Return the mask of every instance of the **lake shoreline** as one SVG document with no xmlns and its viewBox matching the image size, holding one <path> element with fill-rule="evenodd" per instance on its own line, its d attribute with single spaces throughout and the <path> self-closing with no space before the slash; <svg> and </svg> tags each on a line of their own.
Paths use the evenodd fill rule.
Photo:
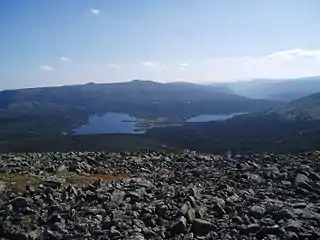
<svg viewBox="0 0 320 240">
<path fill-rule="evenodd" d="M 193 117 L 178 117 L 170 118 L 166 117 L 146 118 L 136 118 L 125 113 L 118 113 L 110 112 L 108 113 L 101 115 L 103 116 L 95 114 L 89 117 L 88 123 L 84 124 L 77 128 L 73 130 L 73 135 L 79 135 L 102 134 L 115 134 L 119 133 L 134 134 L 144 134 L 148 130 L 156 128 L 174 127 L 178 127 L 182 126 L 187 123 L 203 122 L 216 121 L 223 121 L 240 115 L 247 114 L 247 112 L 234 113 L 226 114 L 204 114 Z"/>
</svg>

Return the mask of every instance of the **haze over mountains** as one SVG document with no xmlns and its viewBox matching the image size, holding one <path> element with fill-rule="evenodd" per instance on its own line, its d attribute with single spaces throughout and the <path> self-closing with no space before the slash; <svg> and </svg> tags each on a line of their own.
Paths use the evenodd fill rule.
<svg viewBox="0 0 320 240">
<path fill-rule="evenodd" d="M 320 77 L 305 77 L 307 78 L 285 79 L 256 79 L 248 81 L 240 81 L 236 82 L 228 83 L 217 84 L 213 83 L 212 86 L 222 86 L 227 87 L 234 91 L 234 93 L 251 98 L 259 99 L 268 99 L 285 101 L 289 101 L 293 100 L 315 93 L 320 92 Z"/>
</svg>

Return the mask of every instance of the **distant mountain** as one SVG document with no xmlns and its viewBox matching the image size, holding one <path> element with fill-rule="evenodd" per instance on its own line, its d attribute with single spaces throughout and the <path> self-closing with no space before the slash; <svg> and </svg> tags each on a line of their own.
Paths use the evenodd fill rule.
<svg viewBox="0 0 320 240">
<path fill-rule="evenodd" d="M 267 99 L 285 101 L 291 101 L 320 91 L 320 77 L 307 77 L 309 78 L 285 79 L 257 79 L 249 81 L 238 82 L 230 83 L 216 84 L 212 84 L 212 86 L 224 86 L 229 88 L 234 91 L 235 94 L 241 95 L 249 98 L 260 99 Z"/>
<path fill-rule="evenodd" d="M 286 119 L 293 120 L 316 120 L 320 119 L 320 93 L 316 93 L 299 99 L 291 102 L 280 108 L 273 111 L 272 112 L 272 113 L 276 113 L 280 115 L 282 117 Z"/>
<path fill-rule="evenodd" d="M 229 94 L 236 94 L 230 87 L 224 86 L 214 85 L 216 86 L 210 85 L 206 85 L 193 83 L 187 82 L 170 82 L 172 83 L 168 83 L 172 86 L 187 87 L 191 87 L 201 89 L 201 88 L 204 89 L 210 87 L 211 87 L 220 92 L 226 93 Z"/>
<path fill-rule="evenodd" d="M 9 90 L 0 92 L 0 134 L 22 133 L 40 133 L 51 134 L 64 132 L 68 132 L 73 128 L 80 125 L 84 122 L 88 121 L 89 116 L 96 113 L 101 114 L 108 112 L 117 112 L 126 113 L 139 118 L 152 118 L 156 117 L 179 118 L 187 118 L 202 114 L 206 114 L 262 111 L 279 106 L 282 102 L 263 100 L 254 100 L 234 94 L 225 88 L 185 83 L 160 83 L 149 81 L 133 80 L 135 81 L 106 84 L 99 84 L 91 83 L 80 85 L 56 87 L 36 88 L 13 90 Z"/>
<path fill-rule="evenodd" d="M 256 103 L 264 104 L 263 108 L 276 106 L 277 103 L 269 101 L 253 101 L 245 97 L 237 95 L 229 91 L 225 88 L 200 85 L 189 83 L 161 83 L 150 81 L 133 80 L 135 81 L 117 83 L 101 84 L 90 83 L 82 85 L 55 87 L 35 88 L 16 90 L 9 90 L 0 92 L 0 108 L 5 109 L 9 109 L 16 108 L 22 105 L 30 104 L 35 105 L 56 105 L 68 107 L 90 107 L 96 110 L 101 109 L 102 110 L 107 109 L 115 111 L 129 109 L 120 109 L 113 104 L 127 104 L 128 106 L 153 106 L 153 108 L 159 108 L 154 106 L 154 102 L 161 106 L 174 103 L 187 104 L 205 103 L 210 102 L 210 105 L 216 105 L 215 103 L 223 104 L 225 105 L 215 106 L 216 111 L 227 112 L 233 111 L 237 109 L 244 109 L 251 106 L 257 105 Z M 214 108 L 204 105 L 204 108 L 208 107 L 215 111 Z M 179 109 L 174 110 L 179 112 Z"/>
</svg>

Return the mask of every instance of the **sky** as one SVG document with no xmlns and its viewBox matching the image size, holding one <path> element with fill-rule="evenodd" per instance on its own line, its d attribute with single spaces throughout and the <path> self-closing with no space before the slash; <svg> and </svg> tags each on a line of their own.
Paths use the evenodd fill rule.
<svg viewBox="0 0 320 240">
<path fill-rule="evenodd" d="M 41 0 L 0 0 L 0 89 L 76 84 L 90 82 L 116 82 L 137 79 L 167 82 L 174 81 L 183 81 L 204 83 L 233 81 L 257 78 L 294 78 L 320 75 L 320 0 L 314 0 L 181 0 L 57 0 L 48 1 Z"/>
</svg>

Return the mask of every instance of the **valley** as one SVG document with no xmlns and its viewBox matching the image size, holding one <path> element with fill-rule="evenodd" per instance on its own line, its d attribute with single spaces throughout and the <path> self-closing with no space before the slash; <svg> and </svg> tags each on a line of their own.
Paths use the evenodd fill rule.
<svg viewBox="0 0 320 240">
<path fill-rule="evenodd" d="M 174 83 L 166 84 L 149 81 L 141 81 L 135 80 L 130 82 L 111 84 L 91 84 L 60 87 L 14 90 L 0 92 L 0 151 L 78 151 L 88 150 L 127 151 L 136 150 L 141 148 L 168 149 L 191 149 L 203 152 L 223 153 L 229 150 L 240 153 L 272 151 L 279 152 L 292 152 L 311 151 L 319 148 L 319 124 L 318 95 L 314 94 L 288 103 L 279 101 L 259 99 L 252 99 L 237 95 L 223 88 L 193 84 Z M 94 146 L 96 141 L 100 142 Z"/>
</svg>

